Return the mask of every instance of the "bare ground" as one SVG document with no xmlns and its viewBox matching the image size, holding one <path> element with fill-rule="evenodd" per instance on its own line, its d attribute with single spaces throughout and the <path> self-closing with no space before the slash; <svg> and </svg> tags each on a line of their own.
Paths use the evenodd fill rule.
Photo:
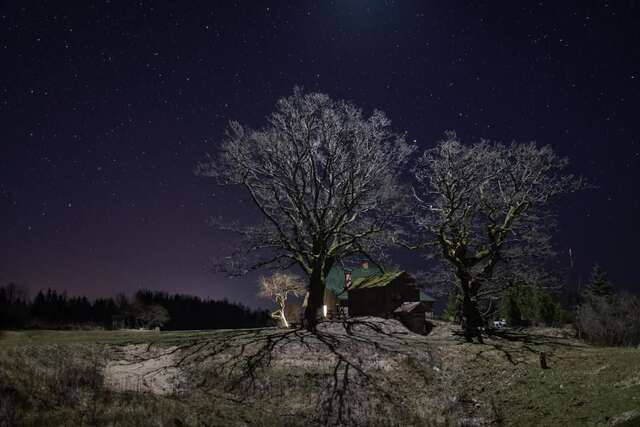
<svg viewBox="0 0 640 427">
<path fill-rule="evenodd" d="M 166 349 L 152 349 L 146 344 L 124 346 L 119 352 L 123 359 L 107 361 L 103 371 L 105 387 L 117 392 L 129 391 L 142 392 L 149 392 L 159 395 L 169 395 L 179 393 L 182 375 L 176 364 L 176 354 L 173 352 L 177 347 L 170 347 Z"/>
<path fill-rule="evenodd" d="M 458 396 L 443 386 L 451 382 L 444 379 L 447 375 L 433 355 L 427 338 L 410 332 L 396 321 L 371 318 L 363 318 L 345 322 L 327 322 L 320 325 L 316 333 L 299 330 L 274 329 L 225 332 L 212 339 L 198 340 L 167 348 L 150 345 L 126 346 L 121 349 L 120 360 L 109 362 L 104 369 L 105 383 L 115 391 L 147 391 L 161 395 L 176 394 L 186 398 L 199 399 L 206 395 L 223 400 L 232 407 L 236 405 L 253 409 L 271 419 L 293 424 L 376 425 L 448 425 L 463 416 Z M 247 423 L 254 421 L 249 413 Z"/>
<path fill-rule="evenodd" d="M 114 390 L 146 391 L 161 395 L 177 395 L 196 400 L 209 396 L 227 402 L 229 412 L 241 407 L 246 411 L 242 422 L 255 423 L 255 413 L 266 415 L 266 419 L 283 421 L 292 424 L 305 419 L 305 424 L 364 425 L 462 425 L 468 426 L 513 425 L 505 399 L 514 385 L 522 382 L 531 372 L 543 371 L 539 367 L 540 354 L 545 353 L 549 365 L 554 369 L 569 353 L 588 348 L 571 337 L 570 330 L 544 329 L 504 332 L 488 337 L 483 345 L 466 343 L 453 324 L 433 320 L 433 329 L 427 337 L 413 334 L 396 321 L 373 318 L 361 318 L 343 322 L 322 323 L 315 334 L 300 330 L 265 329 L 259 330 L 227 331 L 216 336 L 167 347 L 144 345 L 120 347 L 120 360 L 109 362 L 104 369 L 105 383 Z M 620 383 L 620 387 L 636 385 L 633 376 Z"/>
</svg>

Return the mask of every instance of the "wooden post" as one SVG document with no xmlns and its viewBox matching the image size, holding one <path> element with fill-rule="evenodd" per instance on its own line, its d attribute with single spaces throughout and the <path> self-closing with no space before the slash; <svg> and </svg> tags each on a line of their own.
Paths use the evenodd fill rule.
<svg viewBox="0 0 640 427">
<path fill-rule="evenodd" d="M 548 369 L 546 353 L 545 352 L 541 352 L 539 353 L 540 367 L 543 369 Z"/>
</svg>

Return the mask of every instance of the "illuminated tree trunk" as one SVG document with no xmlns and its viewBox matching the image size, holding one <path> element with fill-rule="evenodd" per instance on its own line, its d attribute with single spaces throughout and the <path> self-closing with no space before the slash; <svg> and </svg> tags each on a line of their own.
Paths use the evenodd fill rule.
<svg viewBox="0 0 640 427">
<path fill-rule="evenodd" d="M 272 313 L 272 318 L 277 319 L 278 319 L 285 328 L 289 328 L 289 324 L 286 318 L 285 313 L 286 295 L 283 297 L 278 297 L 276 298 L 279 309 Z"/>
<path fill-rule="evenodd" d="M 277 314 L 277 318 L 276 316 L 272 316 L 280 320 L 282 324 L 285 328 L 289 328 L 289 324 L 287 320 L 285 315 L 285 311 L 284 307 L 282 308 L 276 312 Z"/>
</svg>

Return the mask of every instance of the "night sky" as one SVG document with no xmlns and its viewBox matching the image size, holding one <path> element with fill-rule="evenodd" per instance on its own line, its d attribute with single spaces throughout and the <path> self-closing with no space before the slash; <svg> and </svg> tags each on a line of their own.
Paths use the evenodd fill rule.
<svg viewBox="0 0 640 427">
<path fill-rule="evenodd" d="M 248 199 L 232 189 L 216 188 L 210 180 L 193 175 L 193 166 L 208 152 L 214 152 L 229 119 L 259 127 L 279 97 L 289 95 L 295 85 L 353 101 L 368 112 L 375 108 L 385 111 L 399 130 L 423 149 L 432 146 L 445 130 L 453 129 L 468 143 L 477 139 L 539 141 L 572 158 L 572 170 L 588 177 L 599 188 L 566 198 L 560 206 L 561 229 L 557 239 L 563 258 L 571 247 L 576 261 L 572 280 L 585 279 L 594 261 L 600 261 L 616 285 L 640 291 L 637 269 L 640 161 L 640 6 L 630 1 L 602 2 L 453 2 L 344 0 L 321 2 L 117 2 L 2 2 L 0 9 L 0 244 L 0 284 L 14 281 L 35 290 L 51 287 L 93 297 L 133 291 L 141 287 L 258 304 L 254 278 L 232 280 L 207 271 L 209 257 L 230 252 L 231 236 L 207 227 L 208 216 L 252 218 Z M 405 261 L 413 269 L 416 259 Z"/>
</svg>

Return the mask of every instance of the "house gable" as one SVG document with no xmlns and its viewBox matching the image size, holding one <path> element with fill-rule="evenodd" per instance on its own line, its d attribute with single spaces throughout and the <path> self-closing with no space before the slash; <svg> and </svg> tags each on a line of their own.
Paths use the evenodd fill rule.
<svg viewBox="0 0 640 427">
<path fill-rule="evenodd" d="M 352 285 L 357 281 L 361 279 L 381 274 L 381 269 L 371 266 L 367 268 L 360 267 L 345 268 L 337 266 L 332 268 L 327 276 L 326 286 L 339 300 L 344 301 L 348 299 L 348 293 L 346 279 L 346 274 L 350 274 L 350 279 Z"/>
</svg>

